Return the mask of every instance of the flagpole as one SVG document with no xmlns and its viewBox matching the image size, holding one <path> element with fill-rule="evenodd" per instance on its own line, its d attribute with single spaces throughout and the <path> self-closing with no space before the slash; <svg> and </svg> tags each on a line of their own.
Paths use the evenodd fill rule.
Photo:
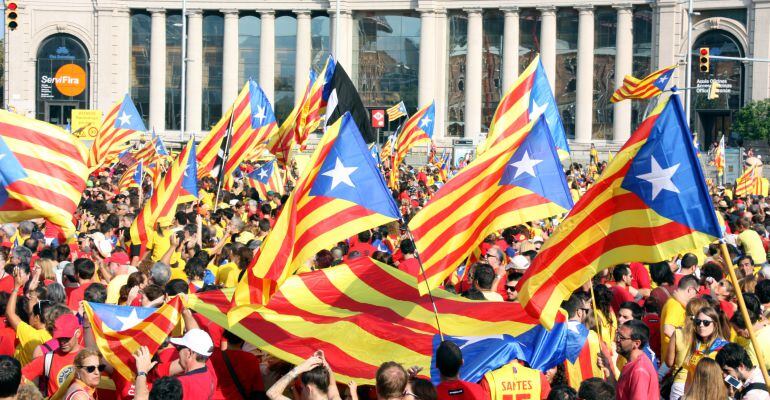
<svg viewBox="0 0 770 400">
<path fill-rule="evenodd" d="M 228 125 L 228 128 L 225 139 L 225 151 L 224 151 L 222 164 L 220 168 L 217 186 L 216 197 L 214 207 L 214 212 L 217 211 L 220 193 L 223 183 L 225 176 L 226 171 L 225 171 L 227 159 L 229 154 L 230 140 L 232 133 L 232 129 L 235 110 L 234 105 L 233 107 Z"/>
<path fill-rule="evenodd" d="M 186 75 L 187 61 L 186 56 L 187 48 L 187 25 L 186 4 L 186 0 L 182 0 L 182 38 L 181 61 L 181 77 L 180 100 L 180 142 L 184 141 L 186 110 L 185 111 L 186 103 Z"/>
<path fill-rule="evenodd" d="M 434 315 L 436 322 L 438 331 L 442 342 L 444 341 L 444 336 L 440 325 L 438 313 L 436 304 L 429 284 L 427 278 L 423 264 L 415 245 L 414 255 L 418 262 L 419 267 L 424 280 L 425 285 L 428 290 L 429 298 L 433 308 Z M 404 223 L 402 218 L 402 223 L 405 227 L 410 239 L 414 243 L 412 244 L 416 244 L 412 233 L 408 225 Z M 419 281 L 418 284 L 419 287 Z"/>
<path fill-rule="evenodd" d="M 750 319 L 739 283 L 735 273 L 733 264 L 727 248 L 724 239 L 720 239 L 720 248 L 727 267 L 730 279 L 735 291 L 738 302 L 739 308 L 745 322 L 747 331 L 749 332 L 750 339 L 754 349 L 757 360 L 765 382 L 770 382 L 770 377 L 767 370 L 762 350 L 760 347 L 754 331 L 752 323 Z"/>
</svg>

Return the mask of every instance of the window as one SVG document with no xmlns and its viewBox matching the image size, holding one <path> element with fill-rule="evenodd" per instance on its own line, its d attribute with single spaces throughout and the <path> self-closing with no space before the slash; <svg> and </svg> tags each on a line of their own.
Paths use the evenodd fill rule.
<svg viewBox="0 0 770 400">
<path fill-rule="evenodd" d="M 222 71 L 224 20 L 223 16 L 218 14 L 210 14 L 203 17 L 203 60 L 202 67 L 203 71 L 202 78 L 202 112 L 201 116 L 202 126 L 201 130 L 209 130 L 211 126 L 215 125 L 221 117 L 222 113 Z"/>
<path fill-rule="evenodd" d="M 142 12 L 132 12 L 130 23 L 131 27 L 131 35 L 130 44 L 131 48 L 130 71 L 130 95 L 138 111 L 146 125 L 149 117 L 150 57 L 151 27 L 151 18 L 149 14 Z"/>
</svg>

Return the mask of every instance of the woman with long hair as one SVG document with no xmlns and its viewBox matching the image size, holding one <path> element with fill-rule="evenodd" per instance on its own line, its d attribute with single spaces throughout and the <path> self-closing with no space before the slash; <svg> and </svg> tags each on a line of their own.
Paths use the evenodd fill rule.
<svg viewBox="0 0 770 400">
<path fill-rule="evenodd" d="M 691 336 L 687 342 L 688 346 L 683 365 L 684 368 L 687 372 L 686 388 L 690 385 L 695 372 L 696 367 L 699 361 L 704 358 L 715 358 L 717 351 L 729 342 L 725 339 L 719 314 L 713 307 L 709 306 L 703 308 L 692 318 L 693 328 Z"/>
<path fill-rule="evenodd" d="M 670 373 L 673 377 L 673 382 L 671 389 L 670 400 L 678 400 L 684 393 L 687 371 L 684 367 L 685 358 L 688 350 L 688 345 L 691 341 L 694 329 L 693 317 L 699 313 L 701 309 L 709 306 L 708 301 L 702 298 L 697 297 L 690 300 L 685 307 L 685 313 L 686 317 L 684 327 L 676 329 L 670 340 L 666 358 L 664 361 L 670 368 Z"/>
<path fill-rule="evenodd" d="M 705 357 L 699 361 L 692 375 L 692 382 L 685 395 L 682 400 L 723 400 L 728 398 L 728 393 L 722 378 L 723 374 L 721 369 L 717 362 L 711 358 Z"/>
</svg>

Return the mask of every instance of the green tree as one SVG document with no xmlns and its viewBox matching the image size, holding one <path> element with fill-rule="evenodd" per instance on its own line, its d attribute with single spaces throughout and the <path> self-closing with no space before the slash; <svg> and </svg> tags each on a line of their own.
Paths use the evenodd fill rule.
<svg viewBox="0 0 770 400">
<path fill-rule="evenodd" d="M 758 101 L 753 101 L 747 104 L 736 113 L 733 125 L 733 129 L 741 134 L 746 139 L 758 140 L 763 139 L 770 142 L 770 98 Z"/>
</svg>

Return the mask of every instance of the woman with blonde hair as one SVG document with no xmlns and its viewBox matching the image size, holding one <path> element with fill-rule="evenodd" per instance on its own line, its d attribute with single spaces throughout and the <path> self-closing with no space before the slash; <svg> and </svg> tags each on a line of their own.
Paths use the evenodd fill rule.
<svg viewBox="0 0 770 400">
<path fill-rule="evenodd" d="M 74 360 L 75 374 L 73 380 L 64 396 L 64 400 L 94 400 L 96 397 L 96 390 L 101 378 L 101 373 L 105 367 L 101 362 L 100 355 L 97 350 L 90 348 L 83 348 L 77 355 Z"/>
<path fill-rule="evenodd" d="M 686 387 L 690 385 L 697 365 L 700 360 L 704 358 L 710 358 L 715 359 L 717 351 L 729 342 L 724 337 L 730 333 L 728 332 L 724 334 L 718 311 L 711 306 L 702 308 L 692 319 L 693 330 L 690 337 L 685 339 L 688 344 L 683 366 L 687 373 Z"/>
<path fill-rule="evenodd" d="M 723 374 L 721 369 L 717 362 L 711 358 L 705 357 L 699 361 L 692 375 L 692 382 L 683 399 L 684 400 L 723 400 L 728 398 L 727 389 L 722 378 Z"/>
<path fill-rule="evenodd" d="M 692 332 L 694 331 L 693 317 L 699 313 L 701 309 L 709 306 L 708 301 L 702 298 L 697 297 L 690 300 L 685 307 L 685 324 L 683 328 L 677 328 L 671 338 L 664 362 L 670 367 L 670 373 L 673 378 L 673 383 L 671 386 L 670 400 L 677 400 L 684 394 L 687 372 L 684 368 L 684 362 L 688 347 L 686 344 L 691 341 Z"/>
</svg>

